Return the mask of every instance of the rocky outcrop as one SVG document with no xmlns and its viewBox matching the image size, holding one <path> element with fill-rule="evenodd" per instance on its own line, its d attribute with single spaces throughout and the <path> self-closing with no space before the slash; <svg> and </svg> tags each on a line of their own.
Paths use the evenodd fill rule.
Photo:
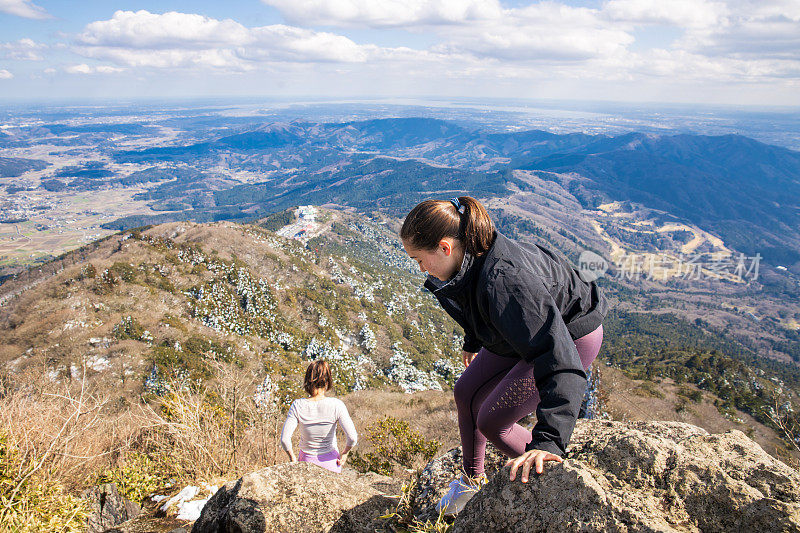
<svg viewBox="0 0 800 533">
<path fill-rule="evenodd" d="M 533 475 L 527 484 L 509 481 L 507 468 L 503 467 L 469 503 L 453 523 L 453 533 L 481 531 L 512 532 L 659 532 L 800 531 L 800 473 L 772 457 L 740 431 L 712 435 L 692 425 L 672 422 L 639 422 L 631 423 L 591 420 L 579 420 L 573 435 L 569 452 L 564 463 L 547 462 L 543 475 Z M 445 492 L 456 453 L 452 450 L 426 467 L 429 472 L 442 472 L 448 479 L 421 478 L 416 494 L 424 499 L 413 506 L 424 514 L 427 505 Z"/>
<path fill-rule="evenodd" d="M 252 533 L 269 531 L 314 532 L 373 532 L 378 524 L 376 519 L 396 506 L 399 487 L 391 478 L 374 474 L 360 474 L 347 469 L 341 474 L 336 474 L 312 464 L 301 462 L 273 466 L 246 475 L 225 485 L 208 501 L 192 529 L 192 533 L 231 532 Z"/>
<path fill-rule="evenodd" d="M 711 435 L 701 428 L 677 422 L 619 422 L 579 419 L 564 463 L 547 462 L 543 475 L 532 475 L 528 483 L 510 482 L 505 458 L 491 447 L 487 454 L 487 471 L 491 479 L 455 519 L 451 533 L 482 532 L 702 532 L 755 531 L 759 533 L 800 531 L 800 473 L 769 455 L 740 431 Z M 389 524 L 377 518 L 398 505 L 399 487 L 389 478 L 350 471 L 336 475 L 309 463 L 281 464 L 245 476 L 224 486 L 208 501 L 192 531 L 197 533 L 286 531 L 299 532 L 369 532 L 386 529 Z M 409 502 L 416 517 L 423 520 L 435 517 L 434 506 L 461 468 L 460 449 L 452 449 L 428 464 L 419 476 Z"/>
<path fill-rule="evenodd" d="M 82 496 L 88 503 L 91 513 L 88 520 L 87 533 L 98 533 L 138 516 L 141 510 L 139 505 L 129 500 L 120 494 L 116 485 L 112 483 L 106 483 L 92 488 L 84 492 Z"/>
</svg>

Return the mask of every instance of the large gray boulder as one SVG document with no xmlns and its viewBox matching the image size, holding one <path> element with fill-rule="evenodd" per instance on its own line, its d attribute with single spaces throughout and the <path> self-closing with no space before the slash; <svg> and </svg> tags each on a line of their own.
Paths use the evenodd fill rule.
<svg viewBox="0 0 800 533">
<path fill-rule="evenodd" d="M 453 533 L 482 531 L 505 532 L 663 532 L 800 531 L 800 474 L 771 456 L 739 430 L 712 435 L 692 425 L 673 422 L 639 422 L 629 423 L 593 420 L 579 420 L 573 435 L 569 452 L 564 463 L 547 462 L 543 475 L 532 475 L 528 483 L 510 482 L 508 468 L 503 467 L 477 495 L 471 499 L 453 523 Z"/>
<path fill-rule="evenodd" d="M 390 478 L 374 474 L 359 474 L 349 468 L 339 475 L 309 463 L 299 462 L 282 464 L 256 471 L 224 486 L 208 501 L 192 529 L 192 533 L 230 532 L 242 533 L 283 532 L 373 532 L 379 524 L 378 517 L 393 509 L 397 504 L 398 485 Z"/>
</svg>

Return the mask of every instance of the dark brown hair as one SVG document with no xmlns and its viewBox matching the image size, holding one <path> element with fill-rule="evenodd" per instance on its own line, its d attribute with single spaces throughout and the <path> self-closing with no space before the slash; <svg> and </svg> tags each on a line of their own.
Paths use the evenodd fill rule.
<svg viewBox="0 0 800 533">
<path fill-rule="evenodd" d="M 480 256 L 486 253 L 493 243 L 494 225 L 485 207 L 477 200 L 468 196 L 458 197 L 464 213 L 458 211 L 454 203 L 448 200 L 425 200 L 412 209 L 405 219 L 400 232 L 400 237 L 414 248 L 424 250 L 436 249 L 443 237 L 457 238 L 473 256 Z"/>
<path fill-rule="evenodd" d="M 333 385 L 333 381 L 331 371 L 327 361 L 323 360 L 315 360 L 308 365 L 305 375 L 303 389 L 311 396 L 316 389 L 330 390 Z"/>
</svg>

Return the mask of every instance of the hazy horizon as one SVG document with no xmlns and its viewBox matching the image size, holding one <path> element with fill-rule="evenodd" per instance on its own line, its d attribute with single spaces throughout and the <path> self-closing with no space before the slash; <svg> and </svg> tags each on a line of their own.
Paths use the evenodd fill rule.
<svg viewBox="0 0 800 533">
<path fill-rule="evenodd" d="M 223 106 L 240 104 L 279 103 L 288 103 L 300 105 L 321 103 L 328 104 L 345 103 L 366 104 L 374 102 L 389 103 L 404 103 L 408 105 L 418 105 L 438 103 L 472 104 L 477 106 L 495 103 L 507 103 L 534 104 L 563 109 L 601 107 L 642 107 L 650 109 L 661 107 L 670 109 L 699 108 L 714 110 L 758 111 L 779 113 L 786 112 L 800 112 L 800 101 L 796 104 L 782 104 L 744 103 L 731 104 L 700 102 L 680 102 L 621 100 L 506 97 L 453 97 L 445 95 L 424 95 L 402 96 L 358 94 L 340 96 L 308 95 L 244 95 L 221 94 L 202 96 L 131 96 L 123 98 L 115 97 L 50 97 L 0 96 L 0 107 L 11 105 L 38 105 L 45 104 L 61 107 L 92 105 L 102 105 L 106 107 L 124 107 L 130 105 L 155 104 L 171 104 L 212 105 Z M 451 107 L 446 104 L 439 107 Z"/>
</svg>

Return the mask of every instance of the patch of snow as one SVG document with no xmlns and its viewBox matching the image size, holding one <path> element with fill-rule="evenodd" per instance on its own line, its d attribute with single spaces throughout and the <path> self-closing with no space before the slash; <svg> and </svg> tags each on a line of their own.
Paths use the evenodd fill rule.
<svg viewBox="0 0 800 533">
<path fill-rule="evenodd" d="M 193 521 L 199 519 L 202 509 L 208 501 L 218 490 L 218 486 L 215 486 L 204 483 L 202 485 L 205 490 L 206 496 L 197 500 L 193 499 L 200 493 L 200 488 L 193 486 L 189 486 L 185 488 L 179 493 L 168 501 L 161 509 L 165 511 L 172 505 L 173 501 L 177 502 L 177 513 L 176 518 L 180 520 Z"/>
<path fill-rule="evenodd" d="M 395 343 L 392 347 L 394 353 L 390 359 L 390 366 L 385 371 L 386 376 L 392 381 L 396 383 L 408 394 L 415 392 L 427 390 L 442 390 L 440 383 L 430 374 L 422 370 L 418 369 L 405 351 L 401 349 L 399 343 Z"/>
<path fill-rule="evenodd" d="M 11 370 L 17 370 L 18 367 L 21 362 L 27 358 L 25 354 L 14 359 L 7 364 L 7 367 Z"/>
<path fill-rule="evenodd" d="M 85 328 L 89 325 L 84 321 L 80 319 L 76 319 L 65 322 L 63 326 L 63 331 L 67 331 L 72 329 Z"/>
<path fill-rule="evenodd" d="M 47 376 L 50 381 L 54 383 L 60 383 L 60 376 L 63 371 L 66 367 L 60 366 L 61 367 L 51 369 L 47 371 Z"/>
<path fill-rule="evenodd" d="M 163 512 L 167 512 L 172 505 L 177 504 L 179 508 L 182 503 L 192 500 L 199 492 L 199 487 L 190 485 L 182 489 L 179 493 L 172 497 L 164 504 L 159 508 Z"/>
<path fill-rule="evenodd" d="M 195 521 L 199 519 L 202 510 L 209 498 L 205 499 L 190 501 L 179 504 L 176 518 L 180 520 Z"/>
<path fill-rule="evenodd" d="M 110 363 L 108 359 L 102 356 L 95 355 L 86 359 L 86 365 L 91 369 L 99 372 L 107 369 L 110 367 Z"/>
<path fill-rule="evenodd" d="M 267 375 L 261 384 L 257 386 L 255 393 L 253 395 L 253 400 L 261 411 L 269 411 L 276 401 L 275 394 L 277 387 L 274 383 L 269 375 Z"/>
</svg>

